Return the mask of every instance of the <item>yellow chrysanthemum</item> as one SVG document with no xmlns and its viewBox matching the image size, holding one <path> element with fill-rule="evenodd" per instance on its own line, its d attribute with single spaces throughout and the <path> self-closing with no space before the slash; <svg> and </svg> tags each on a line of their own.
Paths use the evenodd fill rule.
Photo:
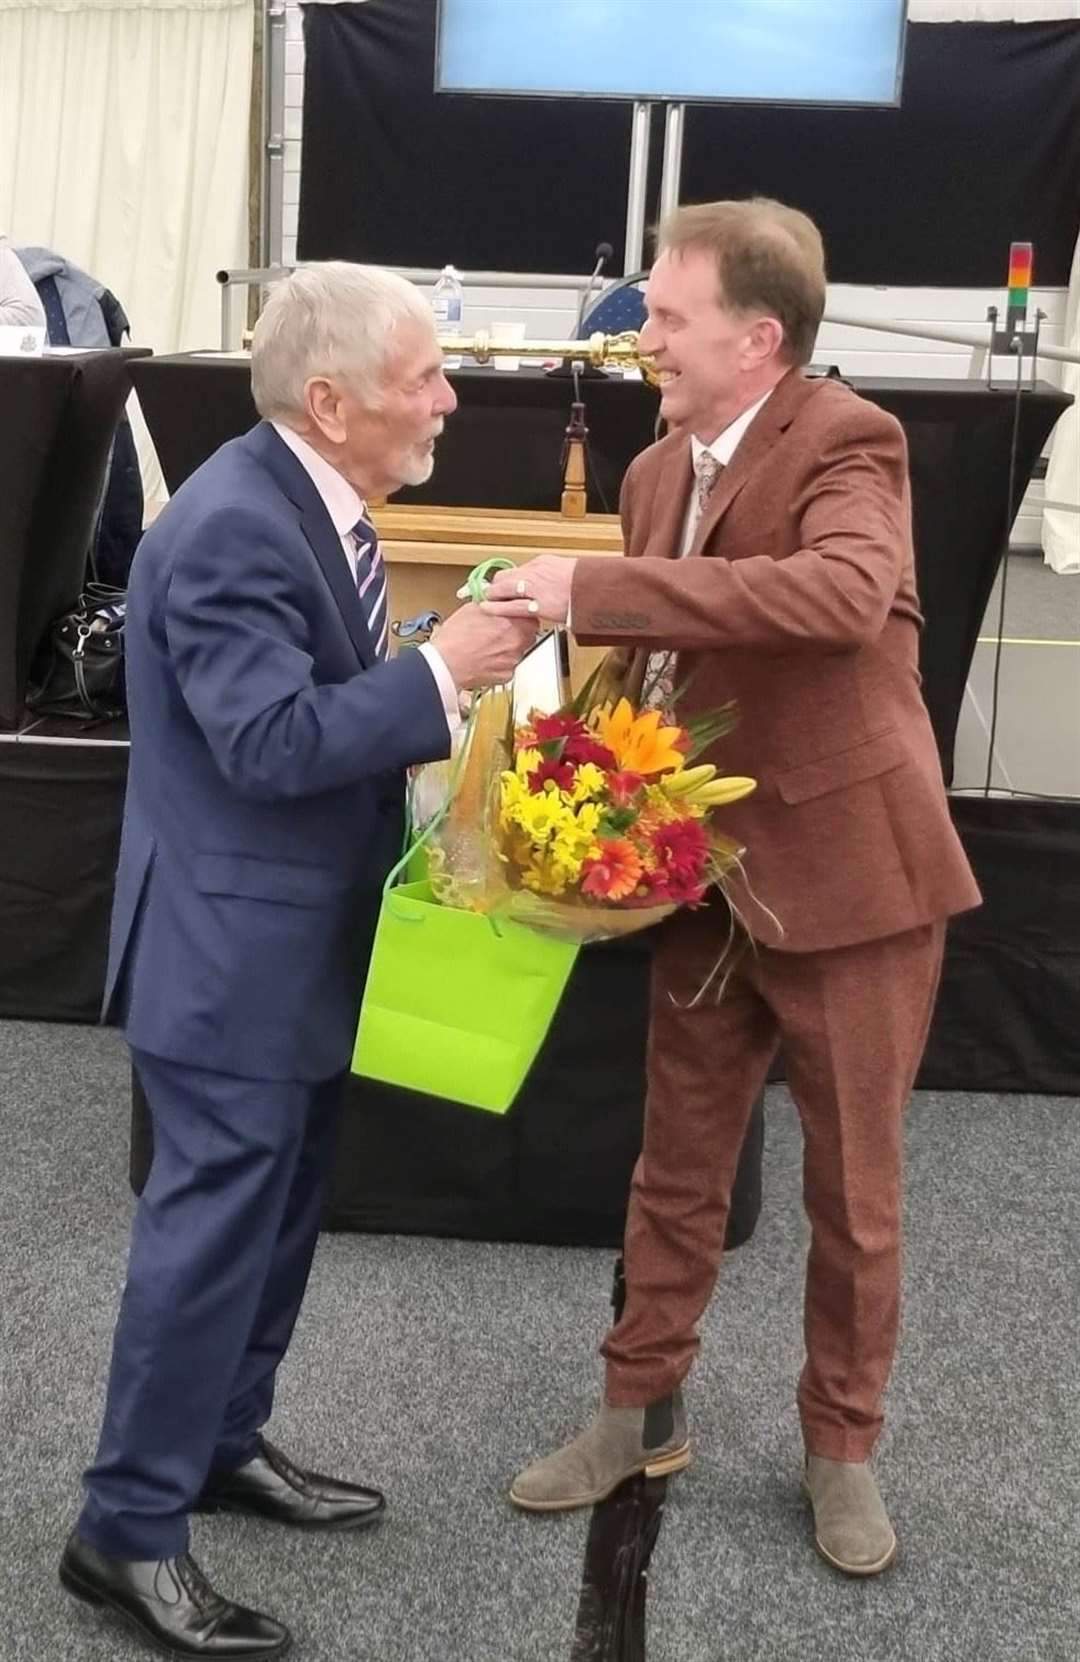
<svg viewBox="0 0 1080 1662">
<path fill-rule="evenodd" d="M 527 788 L 514 772 L 506 771 L 501 774 L 500 785 L 500 802 L 504 814 L 513 808 L 528 794 Z"/>
<path fill-rule="evenodd" d="M 588 802 L 581 805 L 577 811 L 576 820 L 579 831 L 591 841 L 594 838 L 599 826 L 601 818 L 601 809 L 599 804 Z"/>
<path fill-rule="evenodd" d="M 573 803 L 584 803 L 590 798 L 599 798 L 605 790 L 605 775 L 595 763 L 584 763 L 577 766 L 574 784 L 569 794 Z"/>
<path fill-rule="evenodd" d="M 522 869 L 521 879 L 523 886 L 535 892 L 552 896 L 559 896 L 565 893 L 568 886 L 577 879 L 578 870 L 569 868 L 548 853 L 539 854 Z"/>
<path fill-rule="evenodd" d="M 586 801 L 575 807 L 567 792 L 560 792 L 550 780 L 542 792 L 532 793 L 514 773 L 503 773 L 499 817 L 504 857 L 520 871 L 523 885 L 546 895 L 560 895 L 579 877 L 584 861 L 596 853 L 596 834 L 601 818 L 601 805 Z"/>
</svg>

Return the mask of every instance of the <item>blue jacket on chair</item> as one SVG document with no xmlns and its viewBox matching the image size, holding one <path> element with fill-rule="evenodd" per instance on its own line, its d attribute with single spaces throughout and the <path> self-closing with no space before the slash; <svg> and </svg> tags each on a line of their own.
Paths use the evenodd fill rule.
<svg viewBox="0 0 1080 1662">
<path fill-rule="evenodd" d="M 139 545 L 130 580 L 126 633 L 127 679 L 132 748 L 111 934 L 104 1015 L 121 1012 L 129 1043 L 149 1053 L 202 1068 L 257 1079 L 316 1081 L 347 1069 L 382 882 L 401 845 L 404 766 L 449 754 L 449 734 L 439 690 L 421 654 L 407 649 L 390 663 L 377 663 L 341 542 L 308 474 L 268 423 L 224 446 L 182 486 Z"/>
</svg>

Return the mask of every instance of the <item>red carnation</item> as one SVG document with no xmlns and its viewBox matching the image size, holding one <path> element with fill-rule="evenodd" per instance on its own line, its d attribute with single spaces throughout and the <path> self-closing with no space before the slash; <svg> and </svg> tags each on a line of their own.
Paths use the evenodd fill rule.
<svg viewBox="0 0 1080 1662">
<path fill-rule="evenodd" d="M 674 886 L 700 885 L 709 852 L 708 839 L 701 823 L 693 819 L 685 819 L 661 825 L 652 835 L 651 840 L 659 869 L 666 877 L 675 899 Z"/>
<path fill-rule="evenodd" d="M 673 876 L 668 882 L 666 888 L 666 898 L 680 905 L 695 906 L 701 903 L 706 893 L 706 886 L 689 878 L 684 879 Z"/>
</svg>

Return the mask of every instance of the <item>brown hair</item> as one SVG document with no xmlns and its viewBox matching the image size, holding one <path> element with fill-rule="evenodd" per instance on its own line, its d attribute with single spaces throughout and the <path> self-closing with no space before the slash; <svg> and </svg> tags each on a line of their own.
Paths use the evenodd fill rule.
<svg viewBox="0 0 1080 1662">
<path fill-rule="evenodd" d="M 720 305 L 741 312 L 764 310 L 783 326 L 783 351 L 794 365 L 809 363 L 825 305 L 826 283 L 824 249 L 820 233 L 809 216 L 766 197 L 688 205 L 678 208 L 659 228 L 659 250 L 678 253 L 691 248 L 711 254 L 716 264 Z"/>
</svg>

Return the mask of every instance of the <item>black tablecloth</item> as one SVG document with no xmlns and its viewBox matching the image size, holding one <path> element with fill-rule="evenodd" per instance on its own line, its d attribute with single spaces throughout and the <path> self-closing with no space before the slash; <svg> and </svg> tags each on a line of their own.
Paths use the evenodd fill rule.
<svg viewBox="0 0 1080 1662">
<path fill-rule="evenodd" d="M 103 995 L 108 930 L 127 770 L 128 750 L 105 744 L 28 744 L 0 741 L 0 1018 L 89 1022 L 98 1019 Z"/>
<path fill-rule="evenodd" d="M 19 723 L 30 661 L 51 620 L 72 606 L 82 589 L 115 430 L 131 387 L 128 361 L 139 354 L 129 348 L 34 358 L 0 357 L 0 722 L 0 727 L 12 729 Z"/>
<path fill-rule="evenodd" d="M 503 1118 L 360 1080 L 351 1082 L 327 1221 L 330 1227 L 607 1244 L 618 1240 L 629 1175 L 641 1133 L 647 936 L 582 953 L 559 1014 L 515 1109 Z M 941 993 L 918 1085 L 946 1090 L 1080 1092 L 1080 811 L 1077 804 L 954 797 L 953 814 L 986 896 L 986 905 L 952 923 Z M 102 744 L 31 744 L 0 741 L 0 1018 L 94 1021 L 101 1003 L 109 912 L 121 817 L 127 751 Z M 761 1123 L 747 1148 L 732 1239 L 749 1235 L 759 1206 Z M 145 1126 L 136 1110 L 131 1148 L 132 1178 L 141 1179 L 149 1149 Z"/>
<path fill-rule="evenodd" d="M 853 388 L 898 417 L 906 431 L 910 454 L 918 580 L 926 624 L 920 651 L 924 688 L 946 779 L 951 781 L 955 733 L 975 643 L 1013 516 L 1006 510 L 1015 395 L 974 382 L 854 378 Z M 561 490 L 560 456 L 570 397 L 570 382 L 533 369 L 511 374 L 468 368 L 450 374 L 460 403 L 440 442 L 435 473 L 427 486 L 401 492 L 394 500 L 493 507 L 558 508 Z M 171 491 L 224 441 L 246 430 L 256 421 L 246 360 L 191 355 L 143 360 L 131 373 Z M 646 383 L 603 378 L 582 381 L 590 435 L 590 510 L 615 511 L 622 476 L 630 461 L 654 439 L 658 399 Z M 1021 397 L 1014 502 L 1019 504 L 1045 440 L 1070 399 L 1041 382 Z"/>
<path fill-rule="evenodd" d="M 954 920 L 948 935 L 942 991 L 918 1083 L 924 1088 L 1010 1093 L 1036 1090 L 1080 1097 L 1080 802 L 958 796 L 952 799 L 953 816 L 984 896 L 984 906 Z"/>
<path fill-rule="evenodd" d="M 546 1040 L 512 1109 L 503 1117 L 355 1077 L 349 1081 L 326 1221 L 327 1228 L 614 1247 L 621 1243 L 630 1178 L 642 1141 L 650 940 L 645 934 L 614 946 L 586 947 L 579 956 Z M 735 1247 L 751 1237 L 760 1211 L 764 1116 L 759 1102 L 745 1143 L 735 1185 L 726 1245 Z M 141 1189 L 153 1147 L 145 1101 L 134 1081 L 130 1170 L 133 1187 Z"/>
</svg>

